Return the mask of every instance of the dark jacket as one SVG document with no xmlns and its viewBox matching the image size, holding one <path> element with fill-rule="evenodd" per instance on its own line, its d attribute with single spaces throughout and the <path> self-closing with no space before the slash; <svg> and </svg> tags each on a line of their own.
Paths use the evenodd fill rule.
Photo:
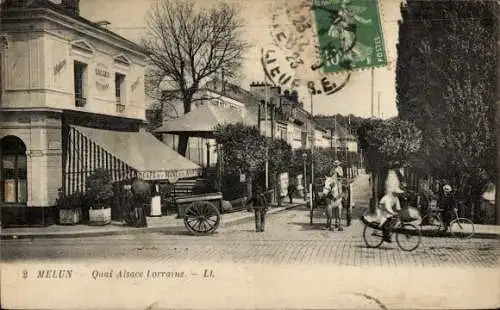
<svg viewBox="0 0 500 310">
<path fill-rule="evenodd" d="M 247 204 L 252 205 L 254 209 L 262 208 L 267 209 L 268 207 L 267 199 L 263 193 L 256 193 L 254 196 L 247 201 Z"/>
<path fill-rule="evenodd" d="M 443 195 L 440 200 L 439 203 L 440 208 L 447 212 L 453 211 L 456 207 L 457 209 L 457 204 L 455 199 L 453 195 Z"/>
</svg>

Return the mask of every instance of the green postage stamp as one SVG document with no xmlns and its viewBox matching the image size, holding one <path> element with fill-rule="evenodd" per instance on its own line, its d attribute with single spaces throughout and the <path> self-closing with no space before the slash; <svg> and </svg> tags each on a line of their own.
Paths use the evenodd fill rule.
<svg viewBox="0 0 500 310">
<path fill-rule="evenodd" d="M 361 69 L 373 67 L 378 67 L 387 65 L 387 57 L 385 49 L 380 14 L 379 16 L 378 0 L 313 0 L 313 8 L 315 16 L 323 72 L 327 73 L 336 72 L 341 72 L 353 69 Z"/>
</svg>

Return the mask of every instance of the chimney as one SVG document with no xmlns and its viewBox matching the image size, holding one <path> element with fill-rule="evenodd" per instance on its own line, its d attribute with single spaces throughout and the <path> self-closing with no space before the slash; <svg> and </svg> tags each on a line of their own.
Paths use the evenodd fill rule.
<svg viewBox="0 0 500 310">
<path fill-rule="evenodd" d="M 79 15 L 79 4 L 80 0 L 62 0 L 61 3 L 63 7 L 75 15 Z"/>
<path fill-rule="evenodd" d="M 262 82 L 252 82 L 250 85 L 250 92 L 255 96 L 261 99 L 265 99 L 266 89 L 266 83 Z M 281 93 L 281 87 L 277 86 L 274 86 L 268 83 L 267 84 L 267 90 L 270 101 L 271 102 L 275 103 L 279 101 L 279 97 Z"/>
</svg>

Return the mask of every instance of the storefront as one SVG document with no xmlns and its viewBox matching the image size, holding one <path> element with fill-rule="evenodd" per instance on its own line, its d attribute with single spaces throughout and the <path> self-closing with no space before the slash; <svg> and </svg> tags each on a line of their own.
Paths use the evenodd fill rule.
<svg viewBox="0 0 500 310">
<path fill-rule="evenodd" d="M 85 182 L 87 177 L 98 168 L 103 168 L 110 172 L 115 183 L 135 178 L 151 181 L 167 181 L 174 184 L 178 179 L 197 177 L 201 174 L 201 167 L 185 158 L 141 128 L 142 124 L 136 120 L 115 118 L 103 115 L 87 114 L 66 111 L 61 113 L 40 113 L 31 115 L 24 113 L 2 113 L 3 120 L 0 130 L 0 191 L 3 226 L 38 226 L 54 224 L 56 198 L 60 187 L 67 195 L 77 191 L 85 192 Z M 24 126 L 18 121 L 23 114 Z"/>
</svg>

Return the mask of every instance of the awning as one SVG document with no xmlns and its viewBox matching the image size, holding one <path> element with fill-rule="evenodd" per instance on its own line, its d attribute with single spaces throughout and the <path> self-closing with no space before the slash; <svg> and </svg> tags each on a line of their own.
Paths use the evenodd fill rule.
<svg viewBox="0 0 500 310">
<path fill-rule="evenodd" d="M 204 104 L 195 109 L 190 112 L 172 120 L 167 121 L 163 126 L 153 131 L 157 133 L 186 134 L 192 136 L 198 136 L 205 137 L 209 136 L 217 125 L 222 124 L 245 122 L 245 120 L 241 114 L 237 111 L 222 107 L 215 106 L 211 104 Z"/>
<path fill-rule="evenodd" d="M 77 126 L 72 124 L 72 127 L 83 135 L 132 168 L 136 170 L 140 179 L 149 180 L 168 180 L 175 183 L 179 178 L 184 178 L 197 176 L 201 174 L 201 167 L 195 163 L 184 157 L 179 154 L 170 147 L 160 141 L 151 134 L 145 131 L 133 132 L 116 131 Z"/>
</svg>

